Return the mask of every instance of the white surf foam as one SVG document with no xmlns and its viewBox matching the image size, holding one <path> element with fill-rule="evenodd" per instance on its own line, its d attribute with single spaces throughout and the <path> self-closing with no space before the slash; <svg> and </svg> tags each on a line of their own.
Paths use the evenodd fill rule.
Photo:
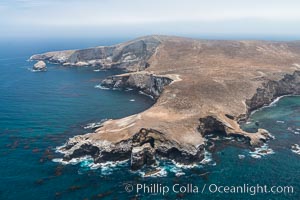
<svg viewBox="0 0 300 200">
<path fill-rule="evenodd" d="M 260 155 L 255 154 L 251 154 L 251 157 L 257 159 L 259 159 L 263 157 Z"/>
<path fill-rule="evenodd" d="M 66 161 L 65 161 L 61 158 L 55 158 L 51 160 L 54 162 L 55 162 L 59 163 L 63 165 L 69 165 L 67 164 L 75 165 L 80 163 L 84 161 L 91 160 L 93 160 L 91 156 L 82 156 L 84 157 L 74 158 L 70 159 L 72 160 Z"/>
<path fill-rule="evenodd" d="M 201 166 L 198 164 L 185 164 L 179 163 L 173 160 L 171 160 L 172 164 L 177 168 L 184 169 L 189 169 L 197 167 Z"/>
<path fill-rule="evenodd" d="M 135 89 L 130 88 L 126 88 L 125 91 L 131 91 Z"/>
<path fill-rule="evenodd" d="M 121 161 L 110 161 L 103 163 L 96 163 L 92 162 L 87 164 L 85 167 L 87 167 L 92 170 L 95 170 L 100 169 L 102 175 L 108 175 L 112 174 L 114 170 L 115 170 L 119 167 L 123 167 L 128 165 L 128 160 L 125 160 Z"/>
<path fill-rule="evenodd" d="M 27 68 L 29 71 L 34 72 L 44 72 L 48 70 L 43 69 L 45 70 L 35 70 L 32 68 Z"/>
<path fill-rule="evenodd" d="M 154 99 L 154 97 L 141 91 L 139 91 L 139 95 L 140 94 L 150 97 L 152 99 Z"/>
<path fill-rule="evenodd" d="M 62 144 L 64 145 L 58 146 L 56 147 L 55 150 L 56 153 L 64 154 L 65 152 L 65 151 L 61 149 L 65 149 L 63 148 L 67 145 L 66 144 Z"/>
<path fill-rule="evenodd" d="M 122 166 L 126 166 L 127 165 L 129 160 L 127 159 L 128 160 L 118 161 L 109 161 L 102 163 L 94 163 L 94 162 L 89 164 L 87 167 L 90 167 L 92 169 L 96 169 L 100 168 L 106 170 L 104 169 L 118 167 Z"/>
<path fill-rule="evenodd" d="M 300 146 L 297 144 L 295 144 L 291 146 L 291 151 L 299 155 L 300 155 Z"/>
<path fill-rule="evenodd" d="M 110 90 L 110 88 L 105 87 L 100 84 L 99 85 L 95 85 L 94 87 L 99 89 L 106 90 Z"/>
<path fill-rule="evenodd" d="M 85 127 L 84 125 L 84 129 L 93 129 L 101 127 L 104 122 L 108 120 L 106 119 L 104 119 L 98 122 L 88 123 Z"/>
<path fill-rule="evenodd" d="M 295 135 L 299 135 L 300 133 L 300 129 L 296 128 L 295 131 L 293 128 L 289 127 L 288 126 L 287 130 L 295 134 Z"/>
<path fill-rule="evenodd" d="M 251 112 L 251 115 L 258 111 L 259 111 L 265 108 L 276 106 L 279 100 L 285 97 L 292 96 L 300 96 L 300 95 L 284 95 L 279 97 L 278 97 L 272 101 L 269 105 L 266 105 L 258 109 Z"/>
<path fill-rule="evenodd" d="M 102 69 L 94 69 L 96 70 L 92 70 L 95 72 L 106 71 Z"/>
<path fill-rule="evenodd" d="M 90 156 L 85 156 L 78 158 L 74 158 L 68 161 L 65 161 L 61 158 L 55 158 L 51 160 L 54 162 L 55 162 L 59 163 L 63 165 L 69 165 L 67 164 L 75 165 L 79 164 L 81 168 L 87 168 L 90 170 L 95 170 L 100 169 L 102 175 L 108 175 L 112 173 L 113 171 L 119 167 L 126 166 L 128 165 L 128 160 L 118 161 L 110 161 L 103 163 L 94 163 L 94 161 L 92 157 Z"/>
<path fill-rule="evenodd" d="M 168 173 L 163 167 L 159 167 L 155 169 L 155 172 L 151 173 L 147 173 L 143 171 L 139 170 L 138 173 L 141 177 L 165 177 L 169 174 Z"/>
<path fill-rule="evenodd" d="M 205 165 L 208 164 L 206 165 L 211 165 L 215 166 L 216 164 L 217 163 L 213 161 L 212 157 L 212 153 L 211 153 L 206 150 L 205 149 L 204 158 L 200 163 Z"/>
<path fill-rule="evenodd" d="M 267 155 L 268 155 L 276 153 L 270 148 L 269 147 L 267 144 L 264 144 L 263 146 L 255 148 L 255 151 L 251 151 L 249 152 L 251 157 L 256 158 L 261 158 Z"/>
</svg>

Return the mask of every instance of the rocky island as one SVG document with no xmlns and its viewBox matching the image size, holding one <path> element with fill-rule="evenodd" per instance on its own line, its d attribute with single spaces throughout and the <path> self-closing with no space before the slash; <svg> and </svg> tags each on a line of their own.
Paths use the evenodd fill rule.
<svg viewBox="0 0 300 200">
<path fill-rule="evenodd" d="M 43 61 L 38 61 L 35 65 L 34 63 L 33 70 L 40 71 L 46 71 L 47 67 L 46 68 L 46 63 Z"/>
<path fill-rule="evenodd" d="M 112 46 L 104 46 L 80 50 L 74 50 L 51 52 L 32 56 L 31 60 L 45 61 L 66 66 L 93 66 L 105 69 L 123 69 L 126 73 L 119 75 L 108 77 L 102 82 L 103 86 L 111 88 L 133 88 L 153 97 L 157 101 L 154 105 L 144 112 L 121 119 L 109 120 L 103 123 L 95 132 L 70 138 L 60 150 L 64 155 L 65 160 L 88 155 L 93 156 L 95 163 L 130 159 L 132 169 L 140 169 L 144 164 L 152 165 L 157 158 L 165 157 L 184 164 L 198 163 L 203 159 L 205 149 L 208 144 L 206 136 L 211 134 L 229 136 L 243 140 L 247 145 L 255 147 L 261 145 L 271 137 L 267 130 L 260 129 L 255 133 L 244 132 L 240 127 L 240 123 L 246 121 L 252 111 L 269 104 L 278 97 L 285 95 L 300 95 L 300 42 L 243 41 L 199 40 L 186 38 L 166 36 L 147 36 L 124 43 Z"/>
</svg>

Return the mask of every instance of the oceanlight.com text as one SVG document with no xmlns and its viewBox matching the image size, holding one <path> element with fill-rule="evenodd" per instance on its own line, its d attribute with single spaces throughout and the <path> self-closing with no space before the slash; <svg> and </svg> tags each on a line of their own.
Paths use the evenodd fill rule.
<svg viewBox="0 0 300 200">
<path fill-rule="evenodd" d="M 274 186 L 262 185 L 258 184 L 254 185 L 245 184 L 241 185 L 230 185 L 232 186 L 227 185 L 207 184 L 202 185 L 188 184 L 175 184 L 171 186 L 169 185 L 164 185 L 159 183 L 147 184 L 141 184 L 125 184 L 125 191 L 129 193 L 144 194 L 158 194 L 165 195 L 169 193 L 181 193 L 198 194 L 202 194 L 206 193 L 211 194 L 247 194 L 252 196 L 258 194 L 292 194 L 295 192 L 293 186 L 279 186 L 281 185 Z"/>
</svg>

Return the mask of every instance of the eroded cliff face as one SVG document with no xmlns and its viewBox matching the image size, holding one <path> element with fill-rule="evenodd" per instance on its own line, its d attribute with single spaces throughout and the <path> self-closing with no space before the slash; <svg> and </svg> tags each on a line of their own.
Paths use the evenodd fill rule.
<svg viewBox="0 0 300 200">
<path fill-rule="evenodd" d="M 153 54 L 160 43 L 160 41 L 153 37 L 149 38 L 145 37 L 147 38 L 142 38 L 125 43 L 117 45 L 105 47 L 105 46 L 98 47 L 80 50 L 60 51 L 34 55 L 29 59 L 34 60 L 43 60 L 54 63 L 61 64 L 67 66 L 90 66 L 99 67 L 103 69 L 117 68 L 122 69 L 128 71 L 138 71 L 143 70 L 149 66 L 148 60 Z"/>
<path fill-rule="evenodd" d="M 252 98 L 247 100 L 246 103 L 247 104 L 249 113 L 252 111 L 262 107 L 268 105 L 277 98 L 281 96 L 288 95 L 300 95 L 300 71 L 296 71 L 292 74 L 286 74 L 282 79 L 278 81 L 272 80 L 267 81 L 267 82 L 262 84 L 262 87 L 258 88 L 256 93 L 255 94 Z"/>
<path fill-rule="evenodd" d="M 163 90 L 163 87 L 171 83 L 172 79 L 162 76 L 157 76 L 153 74 L 149 73 L 141 72 L 143 73 L 132 73 L 121 75 L 108 77 L 101 82 L 102 87 L 113 88 L 125 89 L 129 88 L 139 90 L 155 99 L 159 97 Z"/>
<path fill-rule="evenodd" d="M 207 116 L 207 117 L 199 119 L 199 125 L 198 129 L 201 134 L 205 137 L 209 135 L 219 136 L 224 137 L 232 137 L 238 141 L 239 141 L 250 147 L 257 147 L 262 145 L 269 140 L 274 138 L 268 131 L 264 129 L 260 129 L 255 133 L 249 133 L 244 131 L 239 128 L 237 123 L 236 122 L 232 120 L 233 125 L 237 126 L 233 126 L 226 121 L 224 121 L 222 117 L 211 116 Z M 209 141 L 211 144 L 209 144 L 214 146 L 214 142 L 213 141 Z"/>
<path fill-rule="evenodd" d="M 247 120 L 252 111 L 263 107 L 268 105 L 273 102 L 277 98 L 286 95 L 300 95 L 300 71 L 296 71 L 292 74 L 288 74 L 284 75 L 282 79 L 278 80 L 266 80 L 262 83 L 261 87 L 257 88 L 256 92 L 251 99 L 246 99 L 247 110 L 246 114 L 242 114 L 236 117 L 228 115 L 222 116 L 227 120 L 223 122 L 222 118 L 214 116 L 208 116 L 204 118 L 200 118 L 200 124 L 198 128 L 203 135 L 216 134 L 223 136 L 232 136 L 245 139 L 251 146 L 257 146 L 261 145 L 268 140 L 272 138 L 272 135 L 266 130 L 262 129 L 258 129 L 259 134 L 260 133 L 258 138 L 251 138 L 255 135 L 246 133 L 242 134 L 243 130 L 237 131 L 238 129 L 233 127 L 228 121 L 232 121 L 243 122 Z"/>
<path fill-rule="evenodd" d="M 141 129 L 141 130 L 128 139 L 113 143 L 105 141 L 100 141 L 96 142 L 87 137 L 90 135 L 77 136 L 70 138 L 66 144 L 58 150 L 64 154 L 64 159 L 67 160 L 84 156 L 89 155 L 93 157 L 96 163 L 100 163 L 108 161 L 120 161 L 130 159 L 131 161 L 131 168 L 135 170 L 139 169 L 145 165 L 150 165 L 155 164 L 157 159 L 162 158 L 168 158 L 180 163 L 187 164 L 198 163 L 204 158 L 204 144 L 196 146 L 185 144 L 179 144 L 177 141 L 168 139 L 165 134 L 151 129 Z"/>
<path fill-rule="evenodd" d="M 240 128 L 239 122 L 246 120 L 252 111 L 270 103 L 276 98 L 283 95 L 300 95 L 300 43 L 269 42 L 255 41 L 210 41 L 164 36 L 153 36 L 110 47 L 99 47 L 87 50 L 56 52 L 33 56 L 32 59 L 40 59 L 78 66 L 84 62 L 93 65 L 97 61 L 102 68 L 123 68 L 133 72 L 110 77 L 103 80 L 101 85 L 110 88 L 133 88 L 152 96 L 156 101 L 153 107 L 141 113 L 120 119 L 106 121 L 95 132 L 71 138 L 60 149 L 66 160 L 91 154 L 95 162 L 101 162 L 130 159 L 133 171 L 145 165 L 154 164 L 156 160 L 162 157 L 168 158 L 184 164 L 199 163 L 203 158 L 205 149 L 210 149 L 214 146 L 213 142 L 206 139 L 207 135 L 231 136 L 249 146 L 259 146 L 273 137 L 267 130 L 260 129 L 255 133 L 248 133 Z"/>
</svg>

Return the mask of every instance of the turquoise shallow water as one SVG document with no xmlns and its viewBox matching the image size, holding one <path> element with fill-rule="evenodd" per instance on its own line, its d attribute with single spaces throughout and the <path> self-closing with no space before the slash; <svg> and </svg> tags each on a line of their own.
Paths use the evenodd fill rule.
<svg viewBox="0 0 300 200">
<path fill-rule="evenodd" d="M 63 165 L 51 160 L 61 156 L 55 152 L 55 147 L 62 144 L 71 136 L 87 132 L 83 127 L 89 123 L 99 121 L 106 118 L 119 118 L 143 111 L 153 104 L 152 100 L 135 92 L 103 90 L 94 88 L 104 77 L 121 72 L 116 71 L 104 72 L 96 72 L 91 68 L 68 68 L 52 65 L 48 66 L 48 71 L 43 73 L 34 73 L 27 69 L 33 64 L 25 60 L 32 54 L 57 49 L 81 48 L 91 46 L 94 42 L 81 40 L 76 46 L 76 41 L 63 41 L 55 42 L 9 41 L 1 42 L 0 57 L 0 138 L 0 165 L 1 169 L 0 184 L 0 199 L 128 199 L 132 198 L 141 199 L 173 199 L 177 198 L 192 199 L 300 199 L 300 156 L 291 151 L 291 145 L 300 143 L 300 137 L 297 133 L 300 128 L 300 97 L 285 97 L 271 107 L 265 108 L 253 114 L 249 123 L 244 125 L 245 130 L 256 131 L 257 127 L 254 122 L 259 121 L 259 127 L 268 129 L 277 139 L 268 142 L 268 146 L 276 153 L 256 158 L 251 157 L 250 150 L 241 148 L 236 145 L 223 141 L 217 142 L 220 147 L 217 151 L 206 155 L 213 160 L 207 163 L 188 169 L 179 167 L 168 161 L 160 161 L 160 177 L 143 177 L 142 173 L 151 169 L 147 168 L 134 173 L 129 170 L 128 162 L 123 163 L 116 166 L 112 164 L 94 169 L 90 169 L 91 163 L 88 159 L 76 165 Z M 137 183 L 150 185 L 156 183 L 171 188 L 175 184 L 185 185 L 192 184 L 202 189 L 203 185 L 257 185 L 281 186 L 290 185 L 294 187 L 294 194 L 233 194 L 209 193 L 206 189 L 203 193 L 188 193 L 178 194 L 171 192 L 164 195 L 160 194 L 139 194 L 135 191 L 129 193 L 125 191 L 126 184 L 132 184 L 135 189 Z M 99 45 L 105 45 L 114 43 L 119 41 L 93 41 Z M 245 159 L 239 159 L 239 155 L 244 155 Z"/>
</svg>

